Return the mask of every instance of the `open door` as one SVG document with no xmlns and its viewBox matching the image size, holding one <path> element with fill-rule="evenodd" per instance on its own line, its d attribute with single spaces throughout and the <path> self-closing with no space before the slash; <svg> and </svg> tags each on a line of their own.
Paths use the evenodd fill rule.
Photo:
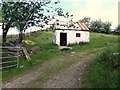
<svg viewBox="0 0 120 90">
<path fill-rule="evenodd" d="M 60 45 L 62 46 L 66 46 L 67 44 L 67 33 L 60 33 Z"/>
</svg>

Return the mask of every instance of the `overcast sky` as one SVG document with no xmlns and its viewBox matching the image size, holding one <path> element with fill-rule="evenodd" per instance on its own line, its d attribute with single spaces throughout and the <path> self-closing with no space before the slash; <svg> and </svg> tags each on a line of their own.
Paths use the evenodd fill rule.
<svg viewBox="0 0 120 90">
<path fill-rule="evenodd" d="M 108 21 L 112 22 L 112 26 L 113 24 L 112 28 L 116 27 L 118 23 L 118 3 L 120 0 L 59 0 L 61 1 L 60 6 L 60 8 L 61 6 L 66 13 L 67 11 L 74 15 L 73 18 L 73 20 L 77 20 L 81 19 L 86 16 L 91 17 L 92 20 L 101 19 L 103 21 Z M 63 18 L 59 18 L 62 19 L 63 21 Z"/>
<path fill-rule="evenodd" d="M 118 3 L 120 0 L 59 0 L 60 2 L 61 3 L 57 5 L 60 5 L 58 6 L 62 8 L 64 12 L 70 12 L 70 14 L 73 14 L 73 20 L 76 21 L 80 19 L 81 19 L 86 16 L 91 18 L 91 20 L 96 20 L 101 19 L 103 21 L 108 21 L 112 22 L 112 28 L 115 28 L 118 24 Z M 61 17 L 58 19 L 65 20 L 63 19 L 65 18 Z M 53 0 L 51 1 L 55 1 L 57 0 Z"/>
</svg>

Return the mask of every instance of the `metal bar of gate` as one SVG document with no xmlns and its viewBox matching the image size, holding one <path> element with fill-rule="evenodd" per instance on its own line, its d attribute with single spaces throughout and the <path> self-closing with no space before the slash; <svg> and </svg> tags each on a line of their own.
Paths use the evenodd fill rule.
<svg viewBox="0 0 120 90">
<path fill-rule="evenodd" d="M 19 53 L 20 47 L 4 47 L 0 46 L 0 49 L 10 49 L 8 48 L 13 49 L 17 49 L 17 53 L 16 51 L 17 54 L 13 55 L 15 56 L 1 56 L 0 59 L 5 59 L 3 60 L 11 58 L 16 58 L 16 59 L 12 61 L 11 59 L 11 61 L 7 61 L 7 60 L 3 62 L 0 63 L 0 65 L 5 64 L 9 63 L 7 64 L 14 62 L 16 62 L 16 64 L 9 65 L 4 67 L 1 67 L 0 69 L 10 68 L 13 67 L 17 67 L 18 69 L 19 65 L 19 60 L 18 51 Z M 4 51 L 6 52 L 2 51 L 0 53 L 3 54 L 7 54 L 14 53 L 16 52 L 10 52 L 9 50 L 8 52 Z"/>
</svg>

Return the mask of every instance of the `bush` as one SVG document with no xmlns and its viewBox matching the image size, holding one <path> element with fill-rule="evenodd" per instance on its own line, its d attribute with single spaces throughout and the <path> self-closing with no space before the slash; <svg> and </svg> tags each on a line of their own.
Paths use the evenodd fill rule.
<svg viewBox="0 0 120 90">
<path fill-rule="evenodd" d="M 120 54 L 118 53 L 113 52 L 113 50 L 112 49 L 108 49 L 104 51 L 92 62 L 91 61 L 90 67 L 83 82 L 84 84 L 85 89 L 86 87 L 89 88 L 87 87 L 92 88 L 90 87 L 95 88 L 116 88 L 120 87 L 119 85 L 120 83 L 119 72 L 120 74 L 120 63 L 119 58 Z"/>
<path fill-rule="evenodd" d="M 104 65 L 106 69 L 115 70 L 113 69 L 118 69 L 120 67 L 120 63 L 119 58 L 120 53 L 113 53 L 111 49 L 108 49 L 106 50 L 100 55 L 98 61 L 97 59 L 98 63 L 103 64 L 103 67 Z"/>
</svg>

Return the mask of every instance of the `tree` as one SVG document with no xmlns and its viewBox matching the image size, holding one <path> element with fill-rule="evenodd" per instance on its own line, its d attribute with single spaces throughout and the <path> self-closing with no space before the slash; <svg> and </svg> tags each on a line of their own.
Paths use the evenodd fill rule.
<svg viewBox="0 0 120 90">
<path fill-rule="evenodd" d="M 81 20 L 79 21 L 83 22 L 89 29 L 90 25 L 90 19 L 91 21 L 90 17 L 85 17 Z"/>
<path fill-rule="evenodd" d="M 104 25 L 103 29 L 104 28 L 103 34 L 104 33 L 109 34 L 111 32 L 110 27 L 111 27 L 111 23 L 109 22 L 105 22 Z"/>
<path fill-rule="evenodd" d="M 50 16 L 46 14 L 46 12 L 50 13 L 50 10 L 54 7 L 50 7 L 48 6 L 52 3 L 51 0 L 46 0 L 42 1 L 37 0 L 37 2 L 31 2 L 33 1 L 25 2 L 2 2 L 2 19 L 3 17 L 2 21 L 3 25 L 2 23 L 3 35 L 3 43 L 7 42 L 6 41 L 6 39 L 7 33 L 10 27 L 17 27 L 20 32 L 19 37 L 20 35 L 20 43 L 22 40 L 22 35 L 23 31 L 24 31 L 29 27 L 34 25 L 41 24 L 39 23 L 50 19 Z M 60 8 L 56 8 L 55 11 L 56 12 L 52 11 L 55 13 L 60 16 L 63 16 L 64 15 L 62 9 Z M 58 0 L 57 2 L 53 2 L 56 4 L 60 3 L 59 2 Z"/>
<path fill-rule="evenodd" d="M 118 25 L 114 31 L 116 34 L 120 34 L 120 25 Z"/>
<path fill-rule="evenodd" d="M 99 20 L 93 21 L 91 22 L 90 26 L 90 30 L 96 32 L 109 34 L 111 30 L 110 31 L 111 23 L 112 22 L 107 21 L 109 22 L 102 22 L 100 18 Z"/>
<path fill-rule="evenodd" d="M 90 30 L 96 32 L 103 32 L 103 22 L 99 19 L 100 20 L 92 21 L 90 25 Z"/>
</svg>

